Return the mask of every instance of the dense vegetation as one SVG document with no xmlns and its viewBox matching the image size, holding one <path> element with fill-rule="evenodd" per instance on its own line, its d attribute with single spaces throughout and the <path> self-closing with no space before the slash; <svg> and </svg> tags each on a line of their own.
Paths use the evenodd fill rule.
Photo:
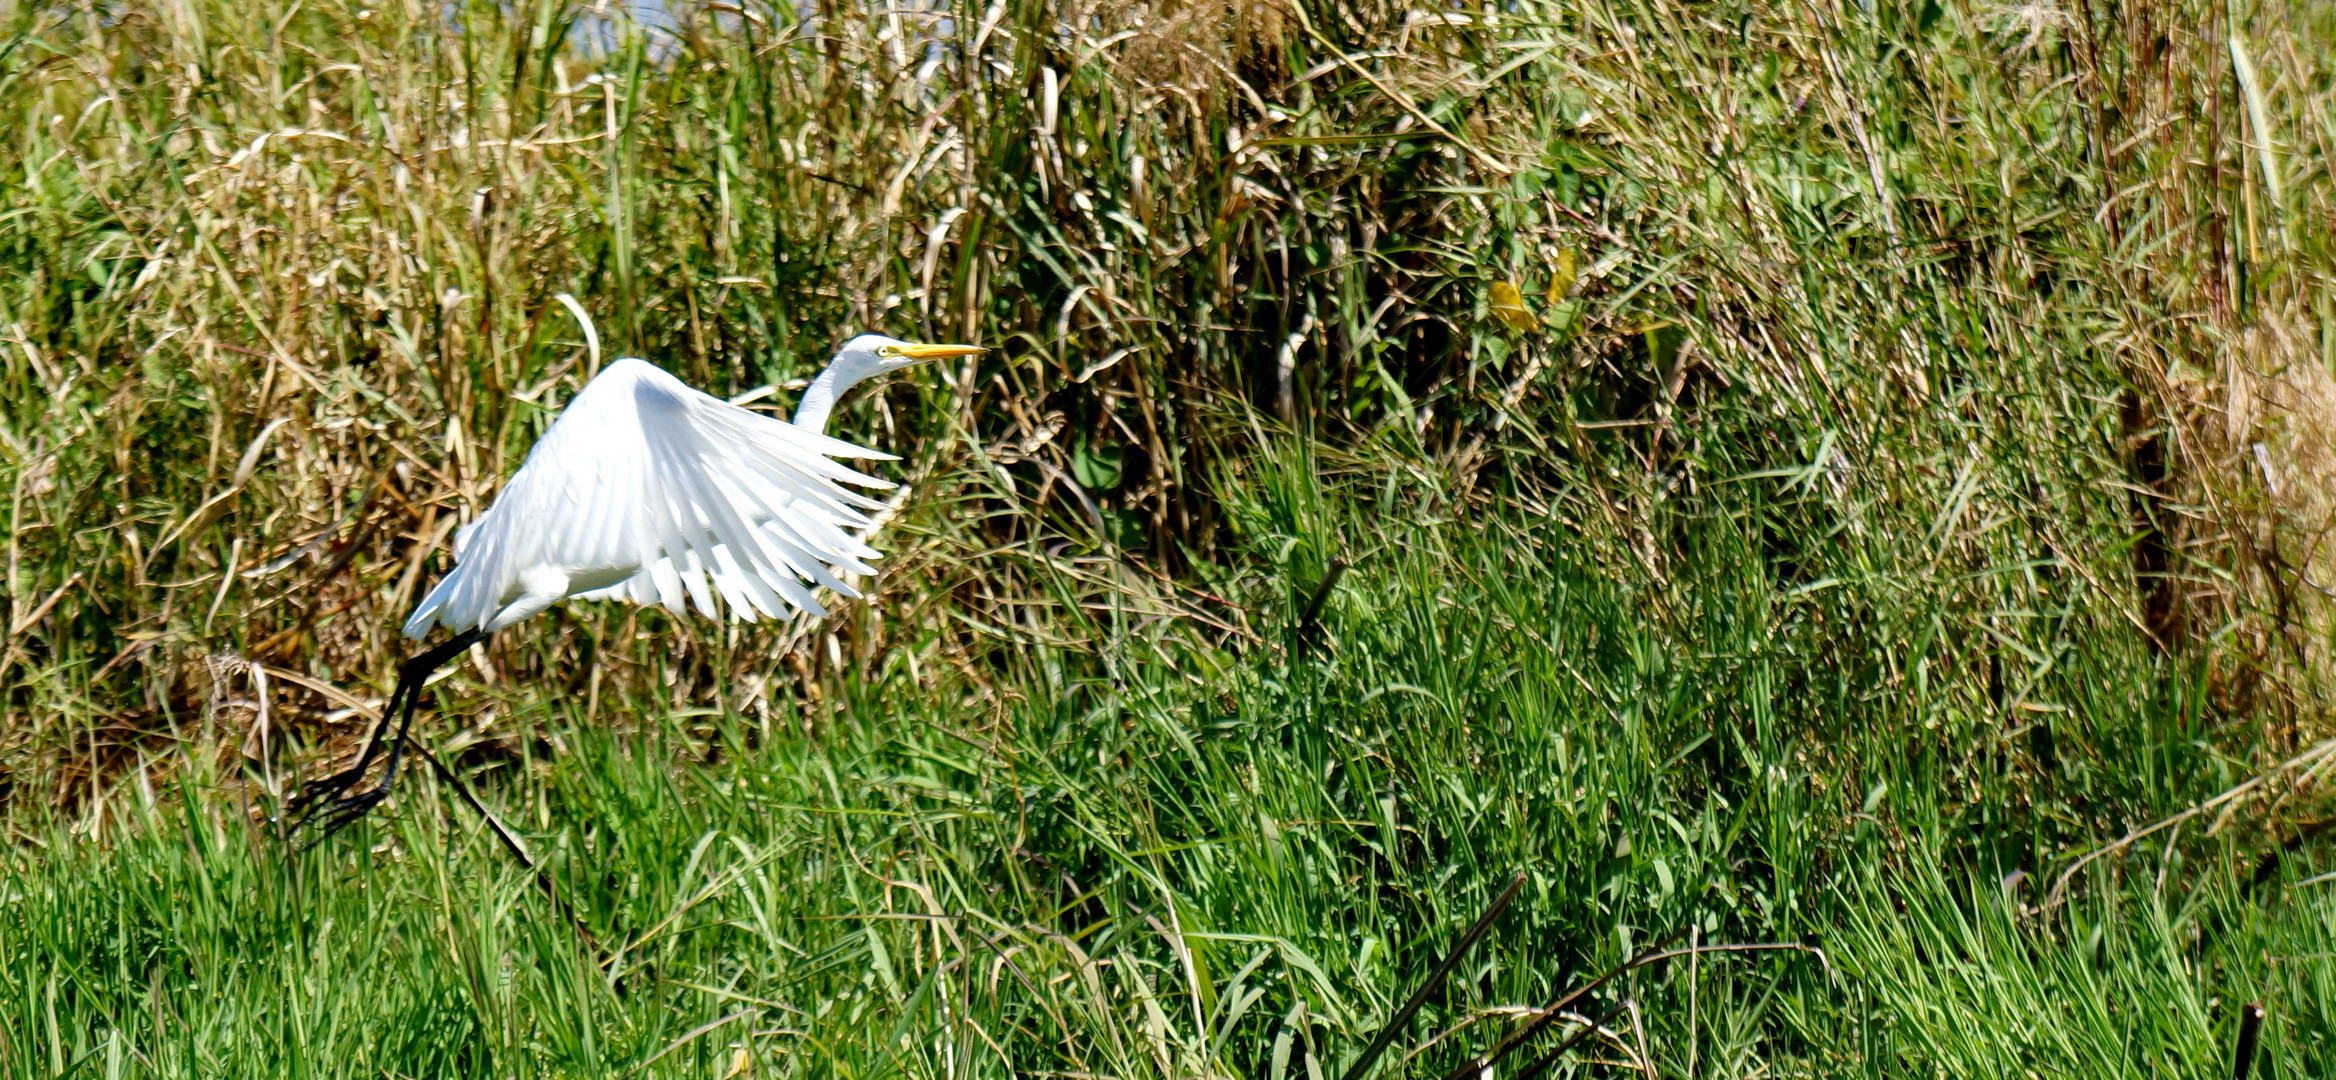
<svg viewBox="0 0 2336 1080">
<path fill-rule="evenodd" d="M 1797 946 L 1683 954 L 1630 969 L 1502 1065 L 1503 1076 L 1600 1018 L 1553 1067 L 1570 1075 L 2228 1076 L 2243 1003 L 2265 1004 L 2257 1076 L 2336 1071 L 2336 909 L 2325 794 L 2336 371 L 2336 11 L 2318 4 L 1629 2 L 1418 8 L 1367 0 L 854 5 L 135 1 L 0 7 L 0 475 L 10 487 L 0 742 L 0 1070 L 12 1075 L 1337 1076 L 1516 872 L 1521 898 L 1397 1036 L 1377 1075 L 1444 1076 L 1564 990 L 1654 946 Z M 614 606 L 565 608 L 501 636 L 439 685 L 427 744 L 535 853 L 540 879 L 508 856 L 452 783 L 421 772 L 368 823 L 305 851 L 283 841 L 286 797 L 353 751 L 405 645 L 394 627 L 558 407 L 606 356 L 643 355 L 711 390 L 781 407 L 842 337 L 867 329 L 995 346 L 987 358 L 878 385 L 837 416 L 841 434 L 901 455 L 885 572 L 827 622 L 737 627 Z"/>
</svg>

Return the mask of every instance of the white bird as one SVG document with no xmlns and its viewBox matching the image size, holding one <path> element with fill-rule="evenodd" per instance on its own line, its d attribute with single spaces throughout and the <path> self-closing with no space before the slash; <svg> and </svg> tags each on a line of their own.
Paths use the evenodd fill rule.
<svg viewBox="0 0 2336 1080">
<path fill-rule="evenodd" d="M 685 599 L 703 615 L 717 616 L 716 596 L 732 615 L 749 622 L 794 611 L 826 615 L 811 586 L 857 597 L 842 575 L 869 575 L 878 552 L 847 531 L 871 524 L 862 511 L 883 505 L 842 485 L 882 489 L 896 485 L 840 464 L 836 459 L 890 460 L 888 455 L 820 434 L 835 404 L 853 384 L 925 361 L 981 354 L 979 346 L 917 343 L 872 334 L 853 337 L 803 393 L 791 424 L 701 393 L 644 359 L 621 359 L 598 373 L 565 408 L 485 513 L 456 533 L 453 568 L 423 598 L 402 627 L 417 640 L 442 624 L 457 636 L 407 661 L 382 719 L 355 766 L 303 792 L 295 811 L 330 797 L 325 836 L 361 816 L 384 797 L 393 781 L 420 688 L 431 672 L 476 642 L 565 599 L 622 599 L 682 612 Z M 401 704 L 402 712 L 383 781 L 365 793 L 345 794 L 364 776 Z"/>
</svg>

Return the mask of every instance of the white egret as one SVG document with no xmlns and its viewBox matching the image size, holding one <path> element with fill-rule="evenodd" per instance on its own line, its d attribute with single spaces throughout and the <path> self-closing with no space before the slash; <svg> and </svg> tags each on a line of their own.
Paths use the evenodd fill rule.
<svg viewBox="0 0 2336 1080">
<path fill-rule="evenodd" d="M 982 353 L 974 345 L 918 344 L 871 333 L 852 338 L 802 394 L 791 424 L 701 393 L 645 360 L 624 358 L 596 374 L 562 412 L 484 513 L 455 534 L 455 566 L 427 593 L 404 624 L 404 634 L 420 640 L 441 624 L 455 636 L 403 663 L 393 695 L 355 765 L 304 790 L 292 809 L 322 818 L 326 836 L 378 805 L 393 785 L 420 690 L 431 673 L 473 644 L 564 599 L 622 599 L 682 612 L 685 600 L 710 618 L 722 607 L 746 622 L 796 611 L 825 616 L 811 586 L 857 597 L 842 574 L 867 575 L 879 553 L 848 531 L 871 523 L 862 511 L 883 505 L 842 485 L 881 489 L 895 485 L 840 464 L 836 459 L 891 459 L 887 455 L 821 434 L 836 401 L 857 382 L 919 363 Z M 380 783 L 352 794 L 376 758 L 393 717 L 397 726 Z"/>
</svg>

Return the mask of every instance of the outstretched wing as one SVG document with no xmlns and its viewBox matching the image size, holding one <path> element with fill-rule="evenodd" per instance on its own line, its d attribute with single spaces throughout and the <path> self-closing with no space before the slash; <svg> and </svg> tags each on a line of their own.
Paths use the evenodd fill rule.
<svg viewBox="0 0 2336 1080">
<path fill-rule="evenodd" d="M 421 638 L 436 624 L 493 632 L 565 596 L 623 598 L 680 612 L 685 595 L 702 614 L 716 615 L 715 594 L 746 621 L 795 609 L 824 615 L 806 583 L 856 596 L 838 575 L 873 573 L 864 561 L 879 554 L 845 531 L 869 523 L 861 511 L 882 505 L 841 485 L 886 489 L 894 485 L 839 464 L 834 458 L 884 459 L 887 455 L 815 434 L 702 394 L 646 361 L 625 358 L 602 372 L 570 403 L 485 513 L 466 529 L 456 550 L 457 566 L 424 597 L 403 630 Z"/>
</svg>

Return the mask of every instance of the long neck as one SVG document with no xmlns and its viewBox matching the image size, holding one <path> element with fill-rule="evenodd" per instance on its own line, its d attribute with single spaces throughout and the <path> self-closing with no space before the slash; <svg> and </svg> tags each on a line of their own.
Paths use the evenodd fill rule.
<svg viewBox="0 0 2336 1080">
<path fill-rule="evenodd" d="M 832 364 L 807 386 L 800 398 L 793 420 L 793 425 L 814 433 L 822 433 L 829 416 L 844 392 L 863 377 L 840 373 L 836 365 Z"/>
</svg>

